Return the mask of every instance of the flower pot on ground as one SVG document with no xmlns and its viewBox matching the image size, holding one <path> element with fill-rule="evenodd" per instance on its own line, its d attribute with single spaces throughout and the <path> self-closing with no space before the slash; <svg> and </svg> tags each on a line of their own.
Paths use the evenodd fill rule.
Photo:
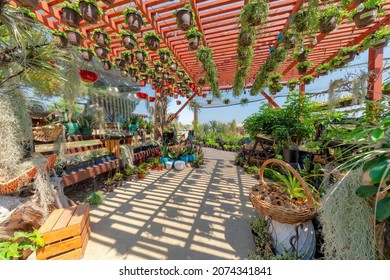
<svg viewBox="0 0 390 280">
<path fill-rule="evenodd" d="M 170 50 L 166 49 L 167 48 L 163 48 L 158 50 L 158 54 L 160 58 L 160 61 L 164 64 L 168 63 L 171 56 L 171 54 Z"/>
<path fill-rule="evenodd" d="M 158 50 L 160 45 L 160 40 L 163 38 L 159 35 L 152 31 L 148 31 L 150 32 L 146 32 L 143 37 L 143 41 L 148 49 L 154 51 Z"/>
<path fill-rule="evenodd" d="M 87 22 L 91 24 L 93 24 L 97 22 L 99 18 L 103 13 L 103 9 L 99 8 L 97 2 L 93 0 L 86 0 L 84 1 L 80 1 L 79 3 L 79 7 L 82 18 Z"/>
<path fill-rule="evenodd" d="M 144 23 L 143 22 L 142 18 L 138 12 L 137 9 L 133 8 L 126 8 L 123 12 L 123 13 L 125 16 L 125 22 L 127 23 L 128 27 L 132 32 L 137 33 L 141 31 L 141 28 Z"/>
<path fill-rule="evenodd" d="M 95 54 L 93 50 L 89 48 L 79 48 L 79 50 L 80 50 L 82 54 L 81 53 L 82 58 L 84 61 L 88 61 L 88 62 L 92 60 L 92 59 Z"/>
<path fill-rule="evenodd" d="M 122 186 L 123 174 L 121 173 L 115 173 L 113 179 L 117 188 Z"/>
<path fill-rule="evenodd" d="M 100 29 L 95 29 L 92 36 L 94 41 L 97 45 L 102 47 L 106 47 L 110 45 L 111 37 L 105 32 L 104 32 Z"/>
<path fill-rule="evenodd" d="M 120 58 L 116 58 L 115 61 L 115 65 L 120 69 L 124 69 L 126 66 L 126 61 L 124 59 Z"/>
<path fill-rule="evenodd" d="M 142 167 L 138 167 L 137 170 L 137 175 L 138 179 L 144 179 L 147 173 Z"/>
<path fill-rule="evenodd" d="M 106 59 L 108 56 L 108 52 L 109 52 L 107 48 L 99 46 L 95 46 L 94 52 L 95 50 L 96 56 L 100 59 Z"/>
<path fill-rule="evenodd" d="M 135 57 L 138 62 L 143 62 L 148 58 L 148 54 L 146 50 L 142 49 L 139 49 L 135 51 Z"/>
<path fill-rule="evenodd" d="M 203 37 L 203 34 L 199 32 L 197 28 L 192 28 L 188 30 L 185 36 L 188 41 L 189 45 L 189 50 L 195 50 L 199 47 L 201 38 Z"/>
<path fill-rule="evenodd" d="M 176 18 L 177 25 L 180 30 L 185 31 L 189 30 L 193 25 L 194 19 L 194 14 L 189 4 L 187 4 L 184 6 L 185 7 L 174 12 L 174 15 Z"/>
<path fill-rule="evenodd" d="M 81 32 L 75 29 L 71 28 L 65 30 L 67 36 L 67 40 L 69 44 L 77 46 L 80 46 L 81 42 L 83 38 Z"/>
<path fill-rule="evenodd" d="M 320 11 L 319 14 L 319 27 L 320 33 L 326 34 L 331 32 L 337 28 L 339 22 L 340 22 L 342 15 L 341 11 L 340 11 L 339 7 L 335 6 L 330 6 L 325 9 Z"/>
<path fill-rule="evenodd" d="M 66 33 L 62 31 L 58 30 L 53 30 L 52 32 L 53 40 L 54 44 L 60 48 L 65 48 L 67 45 L 68 44 L 67 37 Z"/>
<path fill-rule="evenodd" d="M 122 43 L 125 48 L 129 50 L 131 50 L 138 46 L 137 38 L 136 37 L 133 33 L 122 29 L 118 35 L 117 36 L 118 38 L 122 38 Z"/>
<path fill-rule="evenodd" d="M 82 17 L 80 13 L 79 8 L 77 4 L 73 4 L 68 2 L 64 2 L 62 5 L 62 15 L 61 17 L 63 22 L 68 25 L 74 28 L 79 28 Z"/>
<path fill-rule="evenodd" d="M 361 11 L 360 12 L 356 12 L 353 16 L 353 21 L 354 21 L 357 28 L 362 28 L 366 27 L 371 24 L 375 22 L 378 16 L 378 9 L 377 7 L 369 9 L 365 8 Z"/>
</svg>

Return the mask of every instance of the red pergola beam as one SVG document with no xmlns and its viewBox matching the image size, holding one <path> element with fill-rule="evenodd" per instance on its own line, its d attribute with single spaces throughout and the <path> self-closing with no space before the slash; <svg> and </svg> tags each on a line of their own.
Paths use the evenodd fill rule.
<svg viewBox="0 0 390 280">
<path fill-rule="evenodd" d="M 368 96 L 370 100 L 377 101 L 381 99 L 382 97 L 382 83 L 383 61 L 383 48 L 379 48 L 381 49 L 369 49 L 368 66 L 369 73 L 368 82 Z"/>
</svg>

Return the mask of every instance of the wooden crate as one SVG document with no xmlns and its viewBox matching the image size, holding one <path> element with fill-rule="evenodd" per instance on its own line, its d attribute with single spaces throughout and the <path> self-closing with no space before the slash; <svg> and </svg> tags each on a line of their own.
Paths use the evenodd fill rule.
<svg viewBox="0 0 390 280">
<path fill-rule="evenodd" d="M 74 206 L 62 209 L 58 209 L 54 210 L 39 230 L 43 234 L 43 238 L 45 242 L 45 246 L 37 250 L 36 257 L 39 260 L 66 260 L 81 259 L 83 256 L 88 242 L 90 231 L 89 204 L 82 204 L 80 205 Z"/>
</svg>

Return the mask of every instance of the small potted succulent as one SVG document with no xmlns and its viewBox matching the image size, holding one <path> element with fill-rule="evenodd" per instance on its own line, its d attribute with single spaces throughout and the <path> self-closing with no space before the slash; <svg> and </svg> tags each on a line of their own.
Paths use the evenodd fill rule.
<svg viewBox="0 0 390 280">
<path fill-rule="evenodd" d="M 143 41 L 148 48 L 149 49 L 153 51 L 159 50 L 158 49 L 160 45 L 160 42 L 162 38 L 160 35 L 152 31 L 148 31 L 150 32 L 146 32 L 143 37 Z"/>
<path fill-rule="evenodd" d="M 138 62 L 138 66 L 139 72 L 144 73 L 146 73 L 148 69 L 149 66 L 148 65 L 146 62 Z"/>
<path fill-rule="evenodd" d="M 78 30 L 74 28 L 70 27 L 69 28 L 65 28 L 65 32 L 67 36 L 67 40 L 69 44 L 77 46 L 80 46 L 81 42 L 83 38 L 82 33 Z"/>
<path fill-rule="evenodd" d="M 193 9 L 192 11 L 190 4 L 186 4 L 184 7 L 174 12 L 174 15 L 176 18 L 177 25 L 180 30 L 185 31 L 189 30 L 193 25 L 194 21 L 195 21 Z"/>
<path fill-rule="evenodd" d="M 101 61 L 103 65 L 103 69 L 107 71 L 111 70 L 114 65 L 113 65 L 111 61 L 107 59 L 105 59 L 101 60 Z"/>
<path fill-rule="evenodd" d="M 108 57 L 108 53 L 110 53 L 110 50 L 105 47 L 100 46 L 98 45 L 94 45 L 94 50 L 96 54 L 96 56 L 100 59 L 106 59 Z"/>
<path fill-rule="evenodd" d="M 140 49 L 140 48 L 135 51 L 135 57 L 138 62 L 143 62 L 147 59 L 148 59 L 149 56 L 147 51 L 143 49 Z"/>
<path fill-rule="evenodd" d="M 158 54 L 160 57 L 160 61 L 165 64 L 168 63 L 169 60 L 171 56 L 171 51 L 165 48 L 162 48 L 158 50 Z"/>
<path fill-rule="evenodd" d="M 304 46 L 298 50 L 294 51 L 293 55 L 294 59 L 300 62 L 306 61 L 308 54 L 311 50 L 311 49 L 305 46 Z"/>
<path fill-rule="evenodd" d="M 291 92 L 292 91 L 295 90 L 296 86 L 300 84 L 300 81 L 297 79 L 292 79 L 287 82 L 287 86 Z"/>
<path fill-rule="evenodd" d="M 71 3 L 67 1 L 66 1 L 61 4 L 62 10 L 62 21 L 66 24 L 74 28 L 79 28 L 82 17 L 80 13 L 79 6 L 76 4 Z"/>
<path fill-rule="evenodd" d="M 122 51 L 121 53 L 121 57 L 125 60 L 127 64 L 132 64 L 134 63 L 134 59 L 135 55 L 132 52 L 128 51 Z"/>
<path fill-rule="evenodd" d="M 53 30 L 51 33 L 53 37 L 53 41 L 55 45 L 61 48 L 65 48 L 67 45 L 68 44 L 67 37 L 66 33 L 62 31 L 58 30 Z"/>
<path fill-rule="evenodd" d="M 307 76 L 303 76 L 300 80 L 306 85 L 310 84 L 313 80 L 314 81 L 315 78 L 311 75 L 305 75 Z"/>
<path fill-rule="evenodd" d="M 116 67 L 122 70 L 126 67 L 126 63 L 125 59 L 124 59 L 120 57 L 116 57 L 115 59 L 115 63 Z"/>
<path fill-rule="evenodd" d="M 385 0 L 367 0 L 360 4 L 363 5 L 363 9 L 360 9 L 360 5 L 356 8 L 350 12 L 350 16 L 353 20 L 354 21 L 357 28 L 363 28 L 375 22 L 378 16 L 382 16 L 384 14 L 384 10 L 381 6 L 381 4 L 385 2 Z"/>
<path fill-rule="evenodd" d="M 133 32 L 136 33 L 140 32 L 141 30 L 142 25 L 144 25 L 144 23 L 141 16 L 135 8 L 127 7 L 123 12 L 124 16 L 125 14 L 125 19 L 129 29 Z"/>
<path fill-rule="evenodd" d="M 94 29 L 92 33 L 92 37 L 95 43 L 100 46 L 105 47 L 109 46 L 111 41 L 111 37 L 105 32 L 101 30 L 103 29 L 98 28 L 96 29 Z"/>
<path fill-rule="evenodd" d="M 195 50 L 199 47 L 201 38 L 203 37 L 203 33 L 199 32 L 197 28 L 192 28 L 188 30 L 185 36 L 185 37 L 188 41 L 189 45 L 189 50 Z"/>
<path fill-rule="evenodd" d="M 108 192 L 112 192 L 114 191 L 114 187 L 115 183 L 112 179 L 108 179 L 105 181 L 105 185 L 106 187 Z"/>
<path fill-rule="evenodd" d="M 92 60 L 93 56 L 95 56 L 96 55 L 93 49 L 89 48 L 79 47 L 78 49 L 82 54 L 82 59 L 89 62 L 90 61 Z"/>
<path fill-rule="evenodd" d="M 298 66 L 296 66 L 300 75 L 304 75 L 307 71 L 308 69 L 312 64 L 312 62 L 308 61 L 303 61 L 305 62 L 301 62 L 296 65 Z"/>
<path fill-rule="evenodd" d="M 338 25 L 341 21 L 343 16 L 343 10 L 341 9 L 337 6 L 328 6 L 328 7 L 324 9 L 319 11 L 319 27 L 320 33 L 325 34 L 329 33 L 336 29 Z"/>
<path fill-rule="evenodd" d="M 168 61 L 168 65 L 171 72 L 176 72 L 178 67 L 178 66 L 177 62 L 176 62 L 172 60 L 169 62 Z"/>
<path fill-rule="evenodd" d="M 117 34 L 117 38 L 122 38 L 122 43 L 125 48 L 129 50 L 131 50 L 138 46 L 138 42 L 136 37 L 135 34 L 129 31 L 121 29 L 118 35 Z"/>
<path fill-rule="evenodd" d="M 350 47 L 345 47 L 339 50 L 339 56 L 342 57 L 344 63 L 348 63 L 354 60 L 355 57 L 358 51 L 359 46 L 357 45 Z"/>
<path fill-rule="evenodd" d="M 161 61 L 156 61 L 155 63 L 154 61 L 155 72 L 159 74 L 162 73 L 163 69 L 163 63 L 162 65 Z"/>
<path fill-rule="evenodd" d="M 103 10 L 100 8 L 95 0 L 82 0 L 80 1 L 79 2 L 79 8 L 82 18 L 87 22 L 91 24 L 93 24 L 97 22 L 99 18 L 103 13 Z"/>
<path fill-rule="evenodd" d="M 364 50 L 371 48 L 378 49 L 386 47 L 388 43 L 390 36 L 390 28 L 387 26 L 383 26 L 370 35 L 369 35 L 363 40 L 362 45 Z"/>
</svg>

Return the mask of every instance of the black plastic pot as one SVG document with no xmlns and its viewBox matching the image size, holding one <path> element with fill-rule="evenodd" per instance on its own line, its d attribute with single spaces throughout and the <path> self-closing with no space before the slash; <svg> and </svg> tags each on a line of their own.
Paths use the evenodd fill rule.
<svg viewBox="0 0 390 280">
<path fill-rule="evenodd" d="M 126 21 L 128 25 L 128 27 L 132 32 L 137 33 L 141 31 L 142 23 L 143 25 L 142 17 L 136 13 L 128 13 L 126 16 Z"/>
<path fill-rule="evenodd" d="M 177 25 L 180 30 L 185 31 L 189 30 L 192 26 L 193 25 L 192 18 L 191 14 L 189 10 L 182 8 L 184 9 L 179 9 L 176 14 Z"/>
<path fill-rule="evenodd" d="M 287 162 L 288 163 L 298 163 L 299 159 L 299 150 L 297 149 L 291 150 L 293 149 L 288 148 L 284 148 L 283 151 L 283 161 Z"/>
<path fill-rule="evenodd" d="M 374 9 L 372 9 L 368 10 L 364 9 L 360 12 L 356 14 L 353 18 L 354 21 L 357 28 L 362 28 L 366 27 L 371 24 L 375 22 L 377 18 L 378 14 L 378 9 L 376 8 Z"/>
</svg>

